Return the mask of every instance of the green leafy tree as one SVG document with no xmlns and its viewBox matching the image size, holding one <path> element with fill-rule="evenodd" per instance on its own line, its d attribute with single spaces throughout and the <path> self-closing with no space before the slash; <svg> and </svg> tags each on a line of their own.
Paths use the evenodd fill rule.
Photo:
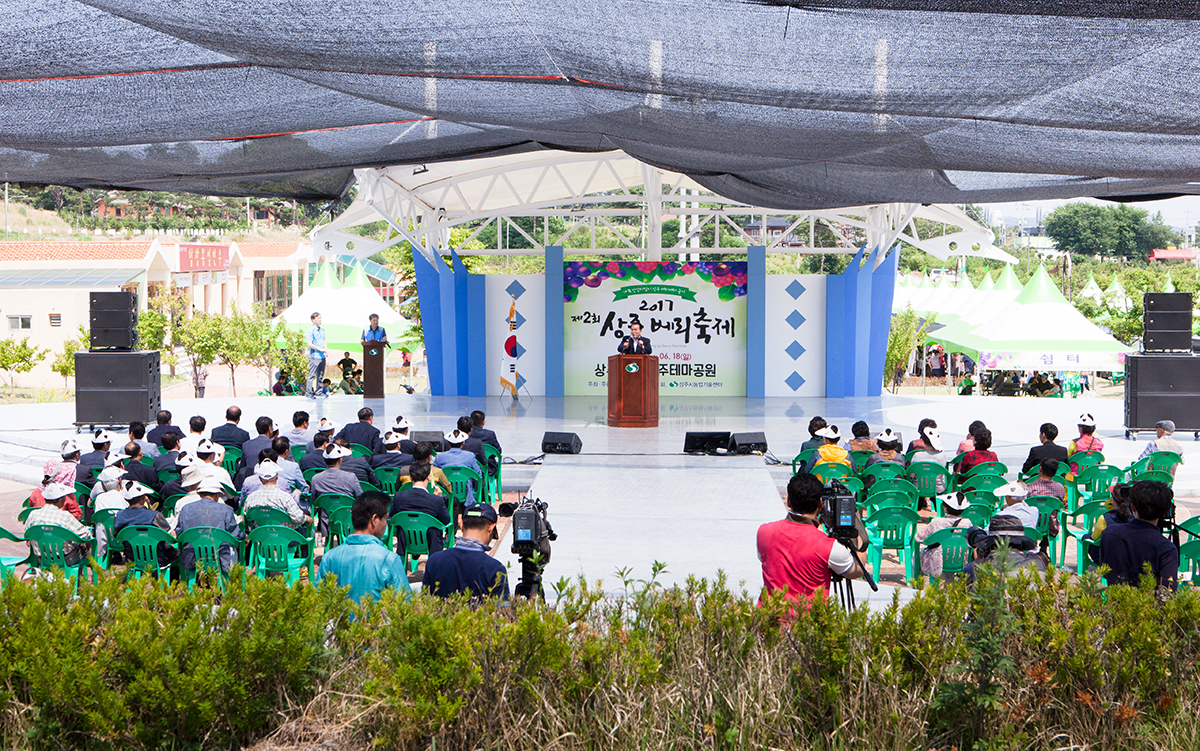
<svg viewBox="0 0 1200 751">
<path fill-rule="evenodd" d="M 69 378 L 75 376 L 75 353 L 88 348 L 89 332 L 80 324 L 79 329 L 79 337 L 70 339 L 64 340 L 61 351 L 56 354 L 51 366 L 52 370 L 64 378 L 64 387 L 69 387 Z"/>
<path fill-rule="evenodd" d="M 411 300 L 411 302 L 399 304 L 399 312 L 409 320 L 418 323 L 421 317 L 419 303 L 417 299 L 417 288 L 412 246 L 409 242 L 405 241 L 382 251 L 386 265 L 397 274 L 395 286 L 397 300 Z M 480 250 L 487 247 L 477 239 L 466 242 L 472 231 L 469 227 L 456 227 L 451 229 L 450 246 L 458 250 Z M 484 266 L 484 258 L 480 256 L 462 256 L 461 260 L 469 273 L 480 273 Z M 422 345 L 424 341 L 423 331 L 419 325 L 414 325 L 412 333 Z M 451 260 L 449 255 L 443 256 L 443 260 L 448 266 Z"/>
<path fill-rule="evenodd" d="M 280 336 L 286 344 L 280 351 L 281 361 L 281 369 L 287 373 L 298 390 L 304 389 L 308 371 L 308 347 L 304 332 L 280 326 Z"/>
<path fill-rule="evenodd" d="M 893 315 L 886 352 L 884 380 L 885 384 L 892 384 L 894 375 L 897 369 L 905 364 L 918 345 L 923 340 L 930 325 L 934 322 L 935 318 L 921 320 L 911 306 L 907 306 L 904 311 Z"/>
<path fill-rule="evenodd" d="M 1094 255 L 1115 255 L 1118 249 L 1120 233 L 1116 217 L 1109 207 L 1086 203 L 1068 203 L 1056 209 L 1045 220 L 1045 231 L 1054 241 L 1057 249 L 1075 254 Z M 1131 217 L 1122 213 L 1122 221 L 1127 223 Z"/>
<path fill-rule="evenodd" d="M 176 331 L 182 322 L 190 303 L 187 293 L 180 289 L 172 288 L 151 297 L 148 302 L 148 309 L 139 314 L 137 328 L 140 348 L 148 350 L 159 350 L 163 362 L 169 365 L 172 376 L 178 363 L 175 347 L 178 342 Z"/>
<path fill-rule="evenodd" d="M 11 337 L 0 341 L 0 369 L 9 373 L 9 382 L 10 388 L 15 388 L 15 375 L 19 373 L 28 372 L 48 354 L 50 350 L 28 345 L 28 336 L 19 341 Z"/>
<path fill-rule="evenodd" d="M 197 311 L 191 318 L 182 318 L 174 328 L 173 339 L 182 348 L 192 364 L 193 376 L 198 372 L 200 366 L 214 363 L 221 348 L 225 332 L 224 317 Z"/>
<path fill-rule="evenodd" d="M 270 310 L 266 305 L 261 304 L 254 307 L 250 312 L 244 313 L 235 308 L 232 315 L 227 320 L 228 337 L 233 343 L 229 353 L 230 358 L 237 358 L 238 362 L 256 367 L 264 373 L 269 389 L 273 379 L 273 372 L 285 362 L 277 341 L 283 337 L 285 329 L 283 322 L 273 323 Z"/>
</svg>

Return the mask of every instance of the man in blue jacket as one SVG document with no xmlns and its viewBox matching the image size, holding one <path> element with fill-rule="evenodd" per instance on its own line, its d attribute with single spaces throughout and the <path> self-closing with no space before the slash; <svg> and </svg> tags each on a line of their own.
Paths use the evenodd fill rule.
<svg viewBox="0 0 1200 751">
<path fill-rule="evenodd" d="M 452 548 L 435 553 L 428 558 L 422 582 L 423 590 L 437 596 L 448 598 L 462 592 L 470 593 L 474 599 L 491 596 L 500 597 L 506 604 L 511 597 L 504 565 L 489 555 L 490 543 L 497 539 L 496 528 L 498 517 L 496 510 L 490 504 L 478 504 L 467 508 L 462 517 L 462 533 Z"/>
</svg>

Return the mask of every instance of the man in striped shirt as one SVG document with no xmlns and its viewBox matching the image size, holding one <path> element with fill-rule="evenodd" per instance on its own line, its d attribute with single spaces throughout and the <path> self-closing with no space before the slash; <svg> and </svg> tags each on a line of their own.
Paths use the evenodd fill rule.
<svg viewBox="0 0 1200 751">
<path fill-rule="evenodd" d="M 249 494 L 243 507 L 243 514 L 256 507 L 264 506 L 287 512 L 293 527 L 298 528 L 311 523 L 312 519 L 299 506 L 290 493 L 278 487 L 279 467 L 274 461 L 264 461 L 255 468 L 255 473 L 262 483 L 262 487 Z"/>
<path fill-rule="evenodd" d="M 46 502 L 44 506 L 34 508 L 26 518 L 25 529 L 40 525 L 55 526 L 65 529 L 79 536 L 85 542 L 77 543 L 67 543 L 64 547 L 67 565 L 73 565 L 82 560 L 90 551 L 93 532 L 85 526 L 64 508 L 65 499 L 73 493 L 73 489 L 58 483 L 51 483 L 43 488 L 43 497 Z"/>
</svg>

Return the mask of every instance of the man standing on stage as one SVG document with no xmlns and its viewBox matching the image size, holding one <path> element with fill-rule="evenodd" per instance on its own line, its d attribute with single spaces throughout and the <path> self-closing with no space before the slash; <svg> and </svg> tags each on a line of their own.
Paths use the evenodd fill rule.
<svg viewBox="0 0 1200 751">
<path fill-rule="evenodd" d="M 309 367 L 307 386 L 309 396 L 316 397 L 321 386 L 325 368 L 327 350 L 326 345 L 326 331 L 321 327 L 322 319 L 319 311 L 311 314 L 310 319 L 313 325 L 308 334 L 308 345 Z"/>
<path fill-rule="evenodd" d="M 638 322 L 634 321 L 629 326 L 630 334 L 624 337 L 618 348 L 619 354 L 652 354 L 651 341 L 647 338 L 642 336 L 642 325 Z"/>
<path fill-rule="evenodd" d="M 387 347 L 391 346 L 388 341 L 386 329 L 379 326 L 379 314 L 371 314 L 369 317 L 369 327 L 363 330 L 362 335 L 362 343 L 364 346 L 373 342 L 378 342 Z"/>
</svg>

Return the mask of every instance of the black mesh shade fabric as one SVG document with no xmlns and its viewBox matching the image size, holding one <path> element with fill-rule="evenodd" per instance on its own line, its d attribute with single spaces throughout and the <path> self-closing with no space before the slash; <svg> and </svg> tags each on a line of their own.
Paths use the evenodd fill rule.
<svg viewBox="0 0 1200 751">
<path fill-rule="evenodd" d="M 650 164 L 686 174 L 721 195 L 766 207 L 808 209 L 900 201 L 955 203 L 1095 196 L 1118 197 L 1200 192 L 1191 181 L 1200 164 L 1200 71 L 1192 60 L 1200 33 L 1200 12 L 1193 3 L 1050 0 L 759 1 L 725 0 L 297 0 L 284 4 L 253 0 L 0 0 L 0 10 L 10 22 L 0 68 L 0 178 L 7 181 L 322 199 L 340 195 L 357 167 L 432 162 L 547 148 L 586 151 L 620 149 Z"/>
</svg>

